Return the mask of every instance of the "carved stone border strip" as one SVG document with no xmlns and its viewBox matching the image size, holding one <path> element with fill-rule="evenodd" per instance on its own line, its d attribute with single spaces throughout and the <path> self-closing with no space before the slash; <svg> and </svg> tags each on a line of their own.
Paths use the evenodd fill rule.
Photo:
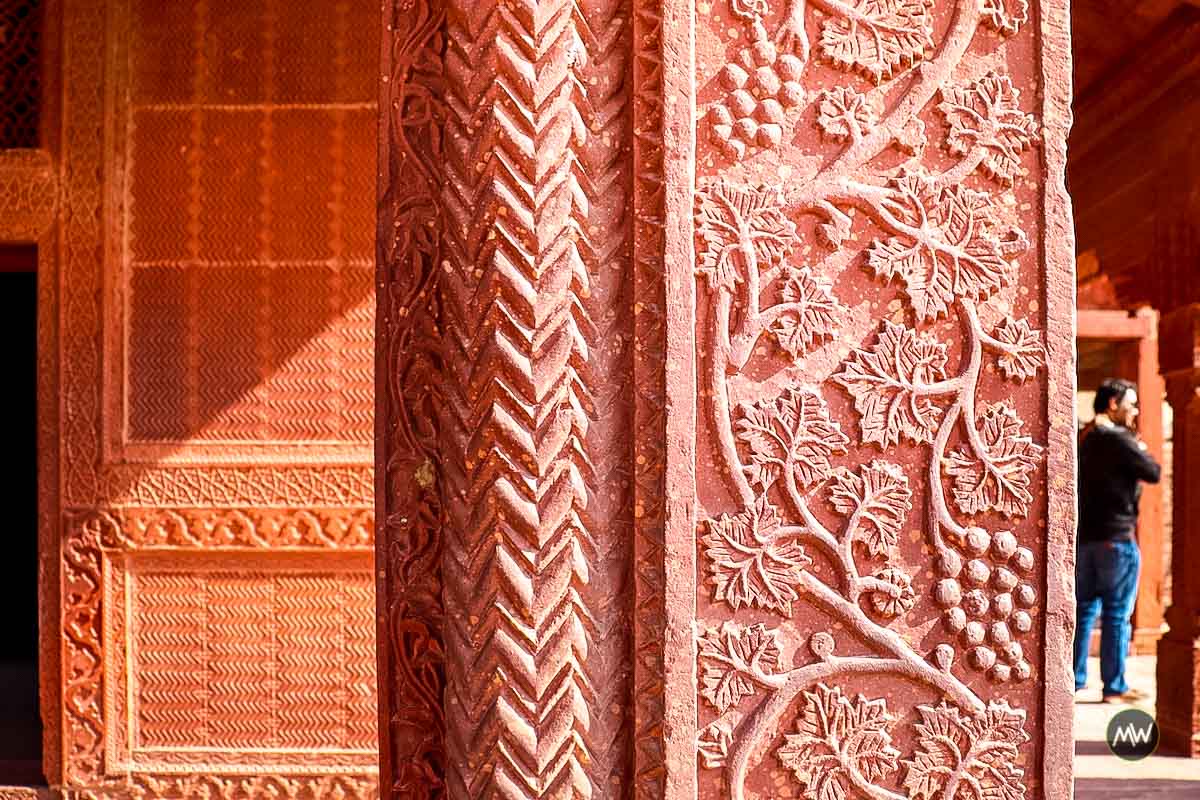
<svg viewBox="0 0 1200 800">
<path fill-rule="evenodd" d="M 58 299 L 62 423 L 60 433 L 63 497 L 88 504 L 95 500 L 98 458 L 98 396 L 95 388 L 99 365 L 98 339 L 100 332 L 98 290 L 103 199 L 104 83 L 108 28 L 106 4 L 103 0 L 64 4 L 62 85 L 64 97 L 62 113 L 63 150 L 60 210 Z"/>
<path fill-rule="evenodd" d="M 42 788 L 20 787 L 0 787 L 0 800 L 48 800 L 51 796 L 49 790 Z"/>
<path fill-rule="evenodd" d="M 367 506 L 373 499 L 373 469 L 369 466 L 331 466 L 321 467 L 299 466 L 206 467 L 113 465 L 103 469 L 96 485 L 97 494 L 89 497 L 89 503 L 128 506 L 164 507 L 194 505 L 277 507 L 317 505 Z"/>
<path fill-rule="evenodd" d="M 193 549 L 208 552 L 230 549 L 269 549 L 275 551 L 306 550 L 356 550 L 368 552 L 373 548 L 374 515 L 372 510 L 348 508 L 280 510 L 246 509 L 150 509 L 134 508 L 115 511 L 104 515 L 115 523 L 104 528 L 100 544 L 102 548 L 116 550 L 171 549 Z"/>
<path fill-rule="evenodd" d="M 50 170 L 55 188 L 55 214 L 39 239 L 37 287 L 37 348 L 38 546 L 40 570 L 39 581 L 39 704 L 44 718 L 60 718 L 62 701 L 61 686 L 60 647 L 41 644 L 60 641 L 60 525 L 59 502 L 60 491 L 59 448 L 60 408 L 58 272 L 59 268 L 60 190 L 63 178 L 55 158 L 51 156 Z M 61 132 L 58 125 L 64 90 L 62 86 L 62 9 L 59 0 L 47 0 L 43 17 L 44 48 L 41 54 L 44 104 L 41 122 L 43 147 L 50 153 L 60 153 Z M 42 725 L 43 773 L 49 784 L 61 781 L 61 732 L 58 725 Z"/>
<path fill-rule="evenodd" d="M 664 726 L 665 699 L 663 630 L 666 623 L 665 541 L 665 499 L 666 433 L 663 401 L 666 395 L 664 362 L 666 317 L 664 226 L 665 204 L 664 157 L 664 104 L 662 18 L 660 0 L 635 0 L 633 17 L 634 211 L 634 421 L 634 592 L 634 796 L 643 800 L 658 800 L 664 796 L 666 777 Z"/>
<path fill-rule="evenodd" d="M 57 199 L 57 180 L 49 154 L 41 150 L 0 150 L 0 243 L 40 241 L 54 223 Z"/>
<path fill-rule="evenodd" d="M 1073 784 L 1073 639 L 1075 612 L 1074 577 L 1076 497 L 1074 479 L 1076 473 L 1075 416 L 1075 373 L 1071 368 L 1058 375 L 1052 369 L 1047 376 L 1047 519 L 1045 551 L 1045 610 L 1042 679 L 1044 689 L 1043 724 L 1042 793 L 1047 798 L 1070 797 Z M 1037 50 L 1040 57 L 1043 136 L 1042 250 L 1047 360 L 1049 364 L 1073 364 L 1075 335 L 1074 230 L 1070 199 L 1065 185 L 1067 136 L 1072 122 L 1070 4 L 1057 0 L 1039 0 L 1033 13 L 1040 26 Z"/>
<path fill-rule="evenodd" d="M 347 798 L 375 797 L 378 783 L 372 768 L 359 775 L 320 776 L 304 775 L 274 777 L 191 774 L 171 776 L 113 771 L 106 749 L 107 738 L 105 693 L 113 689 L 104 685 L 106 631 L 113 631 L 103 596 L 113 568 L 111 560 L 117 554 L 161 549 L 205 553 L 256 550 L 260 552 L 301 551 L 369 552 L 373 527 L 370 510 L 358 509 L 261 511 L 252 516 L 235 511 L 206 509 L 170 509 L 157 511 L 114 509 L 108 511 L 68 510 L 63 518 L 62 631 L 62 743 L 63 783 L 69 796 L 100 798 L 133 797 L 195 797 L 208 788 L 275 787 L 280 798 L 323 797 L 323 792 L 341 790 Z"/>
<path fill-rule="evenodd" d="M 695 619 L 696 615 L 696 447 L 695 440 L 697 404 L 695 361 L 696 284 L 691 266 L 695 263 L 692 208 L 695 178 L 695 6 L 691 3 L 663 3 L 664 194 L 666 289 L 666 380 L 664 400 L 667 456 L 665 483 L 666 508 L 664 541 L 666 612 L 664 638 L 666 695 L 664 713 L 665 760 L 668 765 L 664 798 L 671 800 L 695 799 L 697 787 L 694 732 L 697 728 Z"/>
<path fill-rule="evenodd" d="M 377 634 L 380 782 L 386 797 L 444 797 L 446 751 L 443 703 L 445 669 L 441 567 L 444 516 L 441 498 L 442 475 L 436 454 L 441 403 L 438 288 L 442 227 L 438 165 L 444 113 L 441 80 L 445 12 L 442 3 L 395 0 L 383 3 L 377 204 L 376 423 L 375 495 L 377 510 Z"/>
<path fill-rule="evenodd" d="M 55 99 L 58 115 L 48 115 L 44 127 L 52 151 L 61 153 L 57 167 L 59 196 L 57 221 L 39 254 L 39 489 L 43 573 L 41 595 L 47 599 L 42 608 L 42 641 L 63 641 L 63 647 L 42 646 L 42 712 L 66 721 L 73 713 L 80 721 L 80 741 L 70 736 L 70 725 L 44 725 L 44 770 L 50 784 L 66 781 L 64 752 L 91 749 L 86 680 L 93 669 L 86 635 L 91 625 L 87 602 L 93 579 L 98 590 L 98 573 L 93 577 L 86 553 L 73 546 L 62 527 L 61 501 L 70 495 L 95 500 L 96 450 L 87 444 L 94 439 L 95 393 L 89 382 L 96 362 L 95 345 L 98 324 L 94 282 L 101 207 L 99 162 L 104 123 L 103 110 L 104 43 L 107 32 L 105 4 L 100 0 L 67 3 L 55 0 L 47 5 L 46 22 L 56 35 L 47 35 L 60 71 L 51 69 L 46 96 Z"/>
</svg>

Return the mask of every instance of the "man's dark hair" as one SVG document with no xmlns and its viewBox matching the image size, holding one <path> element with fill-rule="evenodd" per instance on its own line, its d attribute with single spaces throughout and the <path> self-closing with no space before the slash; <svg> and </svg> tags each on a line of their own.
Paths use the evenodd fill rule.
<svg viewBox="0 0 1200 800">
<path fill-rule="evenodd" d="M 1110 400 L 1114 400 L 1119 404 L 1128 391 L 1136 391 L 1136 385 L 1128 380 L 1110 378 L 1102 382 L 1096 392 L 1093 404 L 1094 411 L 1098 414 L 1107 412 Z"/>
</svg>

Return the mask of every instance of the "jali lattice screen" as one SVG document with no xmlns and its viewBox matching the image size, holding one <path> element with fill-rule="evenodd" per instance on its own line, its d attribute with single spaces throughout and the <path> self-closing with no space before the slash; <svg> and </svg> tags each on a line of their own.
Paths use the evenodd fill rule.
<svg viewBox="0 0 1200 800">
<path fill-rule="evenodd" d="M 108 433 L 119 447 L 199 441 L 210 443 L 325 442 L 365 446 L 371 432 L 372 231 L 375 130 L 375 25 L 362 23 L 371 17 L 349 3 L 318 3 L 296 13 L 270 1 L 181 3 L 133 0 L 124 145 L 127 164 L 116 297 L 126 316 L 123 368 L 123 413 L 109 415 L 124 427 Z"/>
<path fill-rule="evenodd" d="M 39 145 L 40 77 L 40 57 L 42 6 L 39 0 L 0 0 L 0 149 L 13 148 L 33 148 Z"/>
</svg>

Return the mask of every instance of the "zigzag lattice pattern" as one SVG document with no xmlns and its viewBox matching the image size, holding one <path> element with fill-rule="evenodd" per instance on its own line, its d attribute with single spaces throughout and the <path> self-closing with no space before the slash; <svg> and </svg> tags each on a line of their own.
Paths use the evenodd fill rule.
<svg viewBox="0 0 1200 800">
<path fill-rule="evenodd" d="M 376 746 L 376 722 L 373 685 L 374 654 L 370 636 L 375 611 L 372 575 L 352 572 L 306 572 L 278 574 L 240 571 L 137 571 L 131 622 L 137 747 L 198 748 L 230 751 L 267 747 L 290 751 L 333 749 L 372 752 Z"/>
<path fill-rule="evenodd" d="M 630 9 L 619 0 L 489 3 L 458 0 L 447 4 L 445 168 L 444 313 L 450 388 L 443 430 L 449 520 L 445 537 L 448 785 L 450 796 L 481 798 L 593 798 L 626 796 L 629 779 L 629 574 L 632 521 L 628 474 L 631 465 L 629 373 L 630 235 L 623 219 L 629 201 L 630 159 L 622 145 L 629 135 Z"/>
<path fill-rule="evenodd" d="M 196 708 L 207 708 L 208 686 L 205 661 L 200 657 L 207 621 L 202 579 L 192 575 L 169 573 L 146 576 L 140 585 L 143 593 L 139 600 L 138 631 L 140 667 L 137 673 L 141 698 L 140 733 L 142 741 L 147 747 L 177 747 L 208 739 L 203 715 L 196 715 Z"/>
</svg>

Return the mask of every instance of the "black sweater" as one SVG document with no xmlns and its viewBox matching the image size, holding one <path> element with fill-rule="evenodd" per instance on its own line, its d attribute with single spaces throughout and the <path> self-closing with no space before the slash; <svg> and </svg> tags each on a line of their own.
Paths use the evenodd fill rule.
<svg viewBox="0 0 1200 800">
<path fill-rule="evenodd" d="M 1083 437 L 1079 445 L 1079 541 L 1083 543 L 1134 538 L 1141 490 L 1139 482 L 1157 483 L 1160 478 L 1160 467 L 1146 451 L 1140 449 L 1134 435 L 1122 426 L 1093 426 Z"/>
</svg>

